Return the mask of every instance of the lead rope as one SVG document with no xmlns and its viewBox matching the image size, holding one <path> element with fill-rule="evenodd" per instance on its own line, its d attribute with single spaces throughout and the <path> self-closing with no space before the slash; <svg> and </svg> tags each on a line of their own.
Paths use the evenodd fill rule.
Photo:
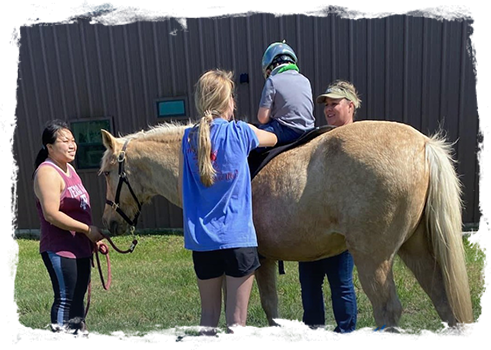
<svg viewBox="0 0 491 350">
<path fill-rule="evenodd" d="M 109 290 L 112 280 L 111 267 L 109 255 L 109 248 L 107 244 L 103 243 L 99 243 L 98 247 L 95 251 L 96 260 L 100 278 L 104 290 Z M 135 236 L 135 229 L 133 225 L 130 229 L 130 231 L 134 239 L 129 249 L 125 250 L 119 249 L 110 238 L 102 233 L 102 235 L 118 253 L 125 254 L 132 253 L 134 250 L 138 242 Z M 99 253 L 106 256 L 107 274 L 107 284 L 105 281 L 102 270 L 99 255 Z M 87 304 L 84 317 L 86 317 L 88 313 L 90 307 L 91 295 L 91 286 L 92 282 L 89 279 L 88 289 Z M 95 267 L 93 257 L 92 258 L 92 267 Z"/>
<path fill-rule="evenodd" d="M 102 283 L 102 285 L 105 290 L 109 290 L 111 284 L 112 278 L 110 261 L 109 254 L 109 250 L 108 246 L 104 243 L 100 243 L 98 247 L 95 251 L 96 260 L 100 278 Z M 108 282 L 106 285 L 103 275 L 99 257 L 99 253 L 100 253 L 106 256 L 107 273 L 108 277 Z M 87 304 L 86 306 L 84 318 L 86 318 L 90 307 L 91 297 L 91 290 L 92 282 L 90 278 L 88 286 Z M 92 268 L 95 268 L 93 256 L 92 258 Z"/>
<path fill-rule="evenodd" d="M 112 280 L 111 267 L 109 255 L 109 250 L 108 246 L 104 243 L 100 243 L 98 249 L 96 252 L 96 259 L 99 273 L 102 285 L 105 290 L 109 290 Z M 107 274 L 108 278 L 107 279 L 107 285 L 105 282 L 101 266 L 99 257 L 99 253 L 106 256 Z"/>
</svg>

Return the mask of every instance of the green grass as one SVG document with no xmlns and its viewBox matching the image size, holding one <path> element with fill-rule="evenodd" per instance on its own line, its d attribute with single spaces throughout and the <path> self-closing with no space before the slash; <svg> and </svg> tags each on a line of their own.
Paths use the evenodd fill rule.
<svg viewBox="0 0 491 350">
<path fill-rule="evenodd" d="M 123 331 L 127 334 L 145 334 L 152 331 L 183 326 L 195 326 L 199 324 L 200 314 L 199 294 L 192 264 L 191 253 L 183 248 L 183 238 L 179 235 L 146 235 L 139 237 L 139 243 L 134 253 L 125 255 L 118 254 L 110 247 L 110 255 L 112 271 L 112 283 L 108 292 L 102 288 L 97 269 L 92 272 L 92 293 L 87 322 L 90 330 L 103 334 L 109 334 L 115 331 Z M 49 322 L 49 312 L 52 301 L 52 291 L 49 278 L 38 252 L 38 240 L 18 239 L 19 251 L 19 259 L 15 284 L 15 298 L 19 312 L 19 320 L 23 325 L 33 328 L 45 328 Z M 424 329 L 435 331 L 444 328 L 428 297 L 401 261 L 397 259 L 394 265 L 394 273 L 399 296 L 404 309 L 400 324 L 403 329 L 416 333 Z M 302 309 L 296 262 L 285 262 L 286 274 L 278 276 L 279 311 L 281 319 L 302 320 Z M 481 313 L 480 299 L 484 286 L 483 273 L 484 255 L 477 246 L 472 246 L 465 239 L 465 244 L 474 316 L 476 320 Z M 354 279 L 358 305 L 358 329 L 366 327 L 375 328 L 371 305 L 362 290 L 355 268 Z M 265 315 L 261 307 L 256 284 L 252 292 L 249 306 L 248 325 L 259 327 L 267 326 Z M 330 290 L 326 280 L 324 287 L 326 306 L 326 322 L 329 329 L 333 329 L 335 324 L 330 307 Z M 113 239 L 117 245 L 125 248 L 131 241 L 130 237 L 117 237 Z M 223 311 L 219 327 L 224 327 Z"/>
</svg>

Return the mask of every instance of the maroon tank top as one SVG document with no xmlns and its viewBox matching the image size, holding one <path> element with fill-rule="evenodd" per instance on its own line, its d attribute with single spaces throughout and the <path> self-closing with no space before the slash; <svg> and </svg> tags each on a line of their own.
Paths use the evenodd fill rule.
<svg viewBox="0 0 491 350">
<path fill-rule="evenodd" d="M 36 205 L 41 225 L 40 246 L 40 253 L 50 251 L 67 258 L 82 258 L 91 257 L 93 250 L 93 244 L 84 233 L 65 230 L 51 224 L 45 220 L 39 200 L 36 197 Z M 68 163 L 69 174 L 67 175 L 55 164 L 47 158 L 38 168 L 45 166 L 50 166 L 57 170 L 65 184 L 65 188 L 60 195 L 60 211 L 66 214 L 76 220 L 91 225 L 92 223 L 90 200 L 89 194 L 84 187 L 80 178 L 72 166 Z"/>
</svg>

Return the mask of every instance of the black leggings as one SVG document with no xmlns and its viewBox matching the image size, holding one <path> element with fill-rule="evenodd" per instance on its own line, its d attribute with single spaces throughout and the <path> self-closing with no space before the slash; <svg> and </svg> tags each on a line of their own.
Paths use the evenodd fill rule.
<svg viewBox="0 0 491 350">
<path fill-rule="evenodd" d="M 61 327 L 70 325 L 69 321 L 78 323 L 85 318 L 84 299 L 90 279 L 91 267 L 91 258 L 83 258 L 75 259 L 62 257 L 51 252 L 41 252 L 43 261 L 48 271 L 52 284 L 54 295 L 54 301 L 51 310 L 51 323 Z"/>
</svg>

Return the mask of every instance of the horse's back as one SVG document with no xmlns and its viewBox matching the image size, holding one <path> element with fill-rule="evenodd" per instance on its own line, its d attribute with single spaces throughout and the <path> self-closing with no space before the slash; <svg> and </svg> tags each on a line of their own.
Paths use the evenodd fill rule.
<svg viewBox="0 0 491 350">
<path fill-rule="evenodd" d="M 425 163 L 424 149 L 426 137 L 411 127 L 400 123 L 377 121 L 362 121 L 337 128 L 315 139 L 306 145 L 282 154 L 272 161 L 253 182 L 254 217 L 260 245 L 287 244 L 300 255 L 305 254 L 315 258 L 328 247 L 332 248 L 328 255 L 333 255 L 347 248 L 338 235 L 344 236 L 349 244 L 360 239 L 359 235 L 376 234 L 381 246 L 385 243 L 392 245 L 394 238 L 391 231 L 396 230 L 407 232 L 415 228 L 423 211 L 428 179 Z M 304 242 L 310 242 L 307 254 L 300 251 Z M 406 237 L 398 237 L 399 242 Z M 274 232 L 274 237 L 269 233 Z"/>
</svg>

